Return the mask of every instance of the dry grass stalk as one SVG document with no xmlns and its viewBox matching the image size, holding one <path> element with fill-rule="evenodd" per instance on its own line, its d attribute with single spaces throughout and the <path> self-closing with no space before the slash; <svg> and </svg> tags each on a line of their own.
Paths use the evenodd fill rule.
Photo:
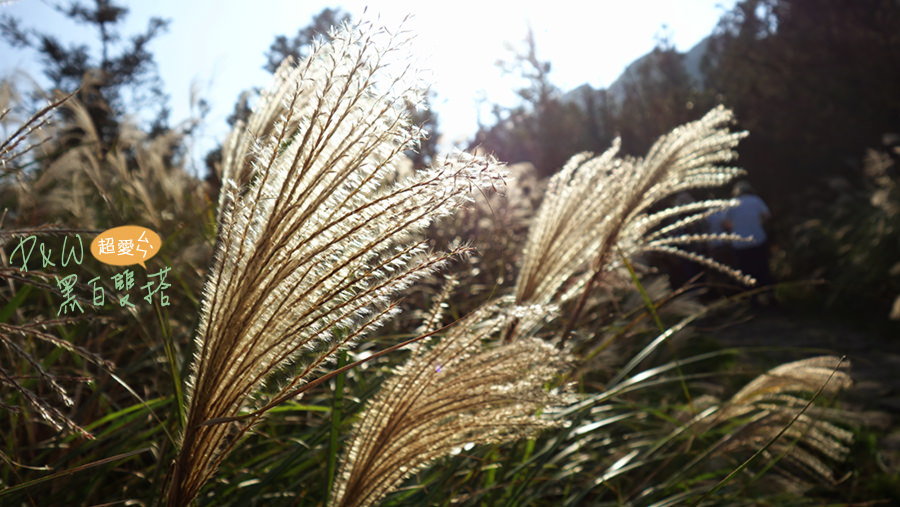
<svg viewBox="0 0 900 507">
<path fill-rule="evenodd" d="M 45 368 L 43 361 L 35 352 L 35 347 L 26 341 L 31 338 L 65 350 L 103 368 L 109 369 L 113 365 L 91 352 L 46 331 L 56 325 L 71 323 L 72 319 L 63 318 L 19 324 L 11 322 L 0 322 L 0 344 L 8 353 L 9 364 L 0 364 L 0 385 L 14 393 L 43 421 L 62 433 L 76 433 L 86 438 L 94 437 L 51 402 L 50 398 L 28 387 L 26 381 L 36 377 L 40 382 L 37 387 L 46 387 L 67 409 L 74 405 L 73 398 L 63 385 L 65 380 L 90 381 L 90 378 L 68 376 Z M 18 163 L 25 155 L 43 145 L 50 139 L 43 130 L 48 126 L 51 114 L 73 97 L 69 95 L 60 98 L 32 115 L 13 130 L 11 134 L 0 143 L 0 177 L 18 173 L 21 169 Z M 9 260 L 4 252 L 0 251 L 0 272 L 9 283 L 10 299 L 15 292 L 14 279 L 53 291 L 58 290 L 54 286 L 41 283 L 25 276 L 19 267 L 9 266 Z M 0 230 L 0 247 L 15 241 L 17 236 L 39 233 L 68 233 L 68 230 L 43 227 L 32 230 Z M 21 412 L 24 408 L 0 402 L 0 408 L 12 412 Z M 4 108 L 0 114 L 0 123 L 7 119 L 12 108 Z M 0 227 L 3 227 L 4 210 L 0 214 Z M 33 371 L 33 375 L 22 375 L 22 371 Z"/>
<path fill-rule="evenodd" d="M 0 144 L 0 177 L 17 172 L 19 168 L 13 162 L 41 146 L 49 140 L 48 136 L 40 139 L 35 139 L 40 131 L 50 123 L 50 114 L 73 96 L 66 95 L 50 103 L 23 122 L 8 136 Z M 0 125 L 6 120 L 12 111 L 12 107 L 5 104 L 0 109 Z M 4 88 L 9 88 L 9 83 L 3 83 Z M 4 95 L 11 94 L 9 90 L 4 90 Z"/>
<path fill-rule="evenodd" d="M 769 448 L 763 456 L 770 458 L 784 454 L 784 461 L 812 478 L 828 481 L 834 481 L 833 471 L 826 460 L 841 462 L 847 457 L 854 434 L 834 423 L 846 423 L 855 419 L 843 410 L 811 406 L 802 415 L 796 416 L 808 402 L 808 398 L 800 393 L 813 393 L 822 388 L 821 396 L 833 396 L 853 383 L 848 373 L 849 363 L 832 356 L 822 356 L 787 363 L 777 367 L 751 381 L 718 410 L 705 412 L 700 419 L 701 425 L 708 428 L 726 421 L 743 420 L 742 424 L 716 444 L 716 453 L 725 456 L 739 455 L 740 451 L 751 452 L 764 446 L 797 417 L 796 421 Z M 796 474 L 790 473 L 785 466 L 779 469 L 797 484 L 805 481 Z"/>
<path fill-rule="evenodd" d="M 659 202 L 682 191 L 721 186 L 744 172 L 739 168 L 721 166 L 736 157 L 735 147 L 746 132 L 729 132 L 728 126 L 733 120 L 732 112 L 720 106 L 698 120 L 677 128 L 657 141 L 644 159 L 619 158 L 619 140 L 601 156 L 586 153 L 575 156 L 551 179 L 544 198 L 530 229 L 515 290 L 516 304 L 540 304 L 561 303 L 571 299 L 579 293 L 587 294 L 586 286 L 595 282 L 606 273 L 621 267 L 619 253 L 630 258 L 642 253 L 663 252 L 691 259 L 739 278 L 743 275 L 702 255 L 683 249 L 684 245 L 720 239 L 736 239 L 733 235 L 692 234 L 682 232 L 715 211 L 734 203 L 726 200 L 707 200 L 651 211 Z"/>
<path fill-rule="evenodd" d="M 543 387 L 561 372 L 566 361 L 565 356 L 556 347 L 536 338 L 524 338 L 510 344 L 491 346 L 485 342 L 498 334 L 514 315 L 523 322 L 533 322 L 546 311 L 532 306 L 504 312 L 495 306 L 474 312 L 451 328 L 446 335 L 431 346 L 419 344 L 409 359 L 400 366 L 365 410 L 342 459 L 341 470 L 335 485 L 332 505 L 363 506 L 375 504 L 396 488 L 404 479 L 437 459 L 469 445 L 511 441 L 557 425 L 558 421 L 547 418 L 548 408 L 565 404 L 563 393 L 547 393 Z"/>
<path fill-rule="evenodd" d="M 421 100 L 421 93 L 404 67 L 392 76 L 385 60 L 403 44 L 384 30 L 348 28 L 334 34 L 332 42 L 319 47 L 300 66 L 283 65 L 259 109 L 262 116 L 271 117 L 272 101 L 281 105 L 280 116 L 268 134 L 255 139 L 254 132 L 232 138 L 250 158 L 252 170 L 246 178 L 243 157 L 226 157 L 216 253 L 204 292 L 201 320 L 196 337 L 197 353 L 191 369 L 187 420 L 169 494 L 169 505 L 184 505 L 194 498 L 242 433 L 248 430 L 267 408 L 296 394 L 297 387 L 339 350 L 365 335 L 394 312 L 392 296 L 466 249 L 431 253 L 420 233 L 433 222 L 469 201 L 471 190 L 490 188 L 501 181 L 502 169 L 491 161 L 459 154 L 392 186 L 386 184 L 410 143 L 417 141 L 422 134 L 409 124 L 406 102 Z M 214 423 L 245 415 L 250 399 L 274 373 L 290 365 L 295 373 L 254 417 L 227 424 Z M 255 115 L 248 125 L 259 123 Z"/>
<path fill-rule="evenodd" d="M 73 406 L 74 402 L 68 391 L 62 385 L 63 379 L 61 375 L 42 366 L 42 361 L 31 352 L 32 347 L 19 342 L 16 337 L 26 338 L 31 337 L 68 351 L 104 368 L 111 368 L 111 364 L 87 350 L 50 334 L 43 329 L 55 325 L 68 323 L 72 319 L 56 319 L 22 325 L 0 323 L 0 344 L 10 352 L 11 362 L 14 367 L 18 361 L 30 368 L 38 379 L 69 409 Z M 16 368 L 6 368 L 6 365 L 0 364 L 0 384 L 18 394 L 21 399 L 45 422 L 61 433 L 76 433 L 85 438 L 93 438 L 93 436 L 52 403 L 49 398 L 41 395 L 27 387 L 20 380 L 30 378 L 16 373 Z M 21 408 L 0 403 L 0 407 L 11 412 L 20 412 Z M 81 382 L 89 382 L 91 378 L 75 378 Z M 72 376 L 65 376 L 66 380 L 72 380 Z"/>
</svg>

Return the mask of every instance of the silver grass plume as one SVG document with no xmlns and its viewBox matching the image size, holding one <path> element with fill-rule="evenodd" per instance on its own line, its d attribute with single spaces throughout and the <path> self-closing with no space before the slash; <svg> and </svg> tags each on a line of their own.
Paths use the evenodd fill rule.
<svg viewBox="0 0 900 507">
<path fill-rule="evenodd" d="M 651 211 L 655 204 L 682 191 L 723 185 L 744 172 L 739 168 L 721 166 L 737 157 L 734 149 L 746 132 L 729 132 L 728 125 L 733 122 L 732 112 L 720 106 L 712 110 L 699 120 L 680 126 L 657 140 L 643 160 L 617 157 L 620 142 L 617 138 L 610 149 L 598 157 L 588 153 L 576 155 L 550 180 L 545 196 L 530 229 L 515 290 L 516 304 L 540 304 L 561 303 L 574 297 L 589 281 L 621 265 L 619 253 L 629 258 L 644 252 L 664 252 L 706 264 L 738 278 L 745 278 L 739 272 L 702 255 L 683 249 L 684 245 L 718 239 L 738 239 L 732 234 L 690 234 L 682 231 L 718 210 L 737 203 L 729 200 L 707 200 Z"/>
<path fill-rule="evenodd" d="M 783 364 L 754 379 L 717 410 L 706 410 L 696 417 L 699 426 L 709 428 L 727 421 L 741 421 L 741 425 L 716 444 L 715 454 L 732 456 L 741 451 L 757 451 L 791 423 L 784 434 L 767 449 L 764 456 L 770 459 L 783 454 L 785 462 L 808 475 L 822 480 L 833 481 L 833 472 L 826 460 L 841 462 L 847 457 L 854 434 L 834 423 L 849 423 L 857 418 L 845 410 L 810 405 L 803 414 L 798 415 L 808 403 L 808 397 L 799 393 L 816 393 L 821 387 L 821 395 L 833 396 L 853 383 L 848 373 L 849 363 L 832 356 L 821 356 Z M 781 466 L 781 471 L 797 484 L 804 481 Z"/>
<path fill-rule="evenodd" d="M 380 501 L 406 478 L 435 460 L 467 446 L 512 441 L 560 424 L 560 420 L 548 417 L 554 408 L 568 403 L 566 394 L 560 391 L 548 392 L 543 387 L 564 369 L 568 357 L 557 347 L 537 338 L 525 337 L 513 343 L 491 346 L 486 340 L 496 337 L 513 317 L 520 319 L 524 328 L 533 328 L 547 312 L 547 308 L 519 307 L 508 309 L 492 306 L 477 310 L 450 328 L 442 338 L 418 344 L 410 358 L 395 371 L 364 411 L 342 458 L 341 470 L 335 483 L 332 506 L 368 506 Z"/>
<path fill-rule="evenodd" d="M 30 182 L 20 190 L 19 201 L 29 207 L 37 207 L 46 213 L 72 217 L 72 221 L 87 227 L 103 229 L 102 216 L 110 215 L 121 222 L 136 217 L 158 230 L 170 230 L 179 219 L 196 218 L 196 207 L 205 201 L 204 190 L 188 172 L 167 162 L 166 155 L 182 142 L 185 135 L 180 129 L 171 129 L 160 135 L 152 136 L 142 131 L 132 120 L 121 121 L 111 148 L 106 147 L 85 103 L 73 96 L 62 107 L 70 118 L 66 127 L 55 132 L 59 145 L 72 144 L 52 159 L 36 180 Z M 190 249 L 190 260 L 208 259 L 208 253 L 200 249 Z M 94 202 L 102 202 L 105 208 L 102 213 L 94 206 Z"/>
<path fill-rule="evenodd" d="M 471 199 L 470 192 L 489 188 L 502 181 L 502 169 L 491 161 L 459 153 L 391 186 L 387 184 L 404 152 L 422 133 L 410 125 L 406 104 L 421 100 L 421 91 L 412 81 L 410 68 L 386 63 L 406 42 L 382 29 L 358 26 L 334 32 L 330 43 L 317 46 L 300 66 L 283 64 L 249 124 L 258 126 L 260 116 L 274 120 L 273 126 L 232 136 L 230 151 L 247 155 L 226 158 L 215 258 L 206 283 L 188 394 L 187 419 L 169 493 L 169 505 L 184 505 L 194 499 L 240 436 L 271 406 L 294 396 L 307 377 L 342 348 L 365 335 L 396 311 L 391 297 L 466 248 L 432 254 L 419 234 L 437 218 L 448 215 Z M 273 374 L 290 366 L 293 374 L 262 409 L 249 413 L 249 400 Z"/>
</svg>

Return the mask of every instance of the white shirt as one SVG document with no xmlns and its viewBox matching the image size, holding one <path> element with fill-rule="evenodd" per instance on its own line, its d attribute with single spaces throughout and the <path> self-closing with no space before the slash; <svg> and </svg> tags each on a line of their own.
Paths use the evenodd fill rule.
<svg viewBox="0 0 900 507">
<path fill-rule="evenodd" d="M 724 223 L 728 218 L 727 209 L 721 209 L 707 217 L 706 221 L 707 221 L 708 232 L 711 234 L 722 234 L 728 232 L 724 227 Z M 716 247 L 726 245 L 730 242 L 726 240 L 714 240 L 710 243 Z"/>
<path fill-rule="evenodd" d="M 728 210 L 728 220 L 732 223 L 731 232 L 751 240 L 732 243 L 735 249 L 743 249 L 761 245 L 766 242 L 767 237 L 762 222 L 769 216 L 770 212 L 765 203 L 757 195 L 745 194 L 738 197 L 740 204 Z"/>
</svg>

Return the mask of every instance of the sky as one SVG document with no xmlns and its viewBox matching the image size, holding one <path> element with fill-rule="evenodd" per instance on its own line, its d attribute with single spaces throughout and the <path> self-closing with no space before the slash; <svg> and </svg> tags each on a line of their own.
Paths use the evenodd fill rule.
<svg viewBox="0 0 900 507">
<path fill-rule="evenodd" d="M 415 33 L 411 51 L 430 72 L 435 108 L 443 137 L 439 141 L 444 148 L 462 144 L 476 132 L 479 120 L 490 122 L 489 104 L 515 105 L 514 89 L 523 84 L 513 76 L 503 74 L 495 62 L 513 55 L 508 46 L 521 44 L 530 26 L 534 33 L 538 58 L 552 63 L 550 78 L 563 92 L 587 83 L 595 88 L 608 87 L 632 61 L 653 49 L 660 37 L 667 37 L 678 50 L 686 51 L 712 31 L 723 13 L 734 5 L 734 0 L 598 0 L 590 2 L 570 0 L 501 2 L 458 0 L 451 2 L 396 1 L 379 3 L 349 0 L 337 3 L 295 0 L 160 0 L 124 2 L 131 11 L 122 33 L 126 35 L 141 32 L 152 15 L 171 19 L 170 28 L 151 44 L 167 94 L 171 95 L 172 120 L 177 123 L 192 115 L 192 102 L 203 97 L 213 108 L 198 133 L 193 156 L 198 161 L 226 135 L 228 127 L 225 121 L 242 90 L 267 86 L 271 75 L 263 69 L 264 55 L 277 34 L 291 37 L 325 7 L 340 6 L 355 18 L 378 19 L 387 26 L 395 26 L 410 15 L 403 26 Z M 19 18 L 22 26 L 56 33 L 63 42 L 97 39 L 96 35 L 55 13 L 46 0 L 0 0 L 0 13 Z M 11 49 L 5 42 L 0 42 L 0 77 L 12 75 L 17 68 L 39 77 L 35 53 Z"/>
</svg>

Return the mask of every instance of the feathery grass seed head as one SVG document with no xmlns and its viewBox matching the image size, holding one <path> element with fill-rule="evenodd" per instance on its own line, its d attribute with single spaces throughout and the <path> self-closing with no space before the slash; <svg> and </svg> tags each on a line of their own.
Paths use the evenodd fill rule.
<svg viewBox="0 0 900 507">
<path fill-rule="evenodd" d="M 548 310 L 535 307 L 504 309 L 494 306 L 474 312 L 450 328 L 445 336 L 428 346 L 420 346 L 407 361 L 396 370 L 365 410 L 342 459 L 341 471 L 336 482 L 333 505 L 361 506 L 374 504 L 394 489 L 407 477 L 435 460 L 467 445 L 506 442 L 532 435 L 540 430 L 558 425 L 561 421 L 548 417 L 554 408 L 568 402 L 566 394 L 560 391 L 548 392 L 543 387 L 562 371 L 568 359 L 565 353 L 543 340 L 527 337 L 508 344 L 491 346 L 484 341 L 495 336 L 515 317 L 522 322 L 540 321 Z"/>
<path fill-rule="evenodd" d="M 618 157 L 620 142 L 616 139 L 610 149 L 598 156 L 588 153 L 573 156 L 550 181 L 544 199 L 531 226 L 516 286 L 517 304 L 563 302 L 577 294 L 591 275 L 619 268 L 618 251 L 629 258 L 644 252 L 663 252 L 691 259 L 738 277 L 743 275 L 706 257 L 681 248 L 685 244 L 723 239 L 737 239 L 730 235 L 696 235 L 679 233 L 719 209 L 734 205 L 733 201 L 709 200 L 653 211 L 653 205 L 682 191 L 723 185 L 744 172 L 739 168 L 721 166 L 736 158 L 735 146 L 746 133 L 729 131 L 728 126 L 733 120 L 732 112 L 719 106 L 699 120 L 677 128 L 657 141 L 642 160 Z"/>
<path fill-rule="evenodd" d="M 227 424 L 204 424 L 239 417 L 265 380 L 290 363 L 299 370 L 269 403 L 289 398 L 293 389 L 342 348 L 365 335 L 395 313 L 392 297 L 421 277 L 441 267 L 451 256 L 466 251 L 463 246 L 449 252 L 431 252 L 422 236 L 423 229 L 471 200 L 470 192 L 502 185 L 503 170 L 493 160 L 458 154 L 439 160 L 434 166 L 392 185 L 385 183 L 393 176 L 406 148 L 420 137 L 419 129 L 411 127 L 406 105 L 421 93 L 410 86 L 411 69 L 385 64 L 389 54 L 400 49 L 403 41 L 385 31 L 365 27 L 345 27 L 298 66 L 284 64 L 246 127 L 229 137 L 223 162 L 223 181 L 215 258 L 207 281 L 196 338 L 197 352 L 191 368 L 187 422 L 169 499 L 174 506 L 189 502 L 213 473 L 234 442 Z M 238 425 L 244 432 L 260 414 Z"/>
</svg>

